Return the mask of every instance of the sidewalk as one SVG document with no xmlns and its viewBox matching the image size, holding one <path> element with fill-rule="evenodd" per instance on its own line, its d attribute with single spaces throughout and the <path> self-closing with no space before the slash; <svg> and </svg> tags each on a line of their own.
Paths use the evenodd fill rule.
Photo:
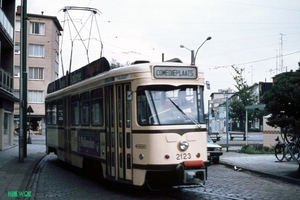
<svg viewBox="0 0 300 200">
<path fill-rule="evenodd" d="M 294 183 L 300 184 L 300 174 L 297 173 L 298 167 L 298 163 L 294 161 L 285 161 L 279 162 L 276 158 L 274 154 L 246 154 L 234 152 L 231 151 L 236 151 L 241 149 L 245 145 L 252 145 L 263 144 L 262 137 L 262 133 L 250 133 L 246 142 L 241 139 L 234 139 L 233 141 L 229 140 L 228 143 L 228 153 L 227 150 L 227 139 L 225 134 L 221 134 L 222 136 L 220 141 L 216 142 L 223 147 L 223 154 L 220 158 L 220 163 L 223 164 L 228 165 L 232 167 L 236 166 L 239 168 L 260 174 L 283 180 Z"/>
<path fill-rule="evenodd" d="M 223 154 L 220 158 L 220 163 L 232 167 L 236 166 L 244 170 L 271 177 L 294 183 L 300 184 L 300 174 L 297 173 L 298 167 L 298 163 L 294 161 L 287 161 L 279 162 L 276 158 L 274 154 L 246 154 L 234 152 L 231 151 L 236 151 L 241 149 L 245 144 L 250 145 L 263 144 L 263 135 L 260 131 L 256 133 L 249 133 L 248 136 L 247 141 L 244 141 L 241 139 L 228 140 L 228 153 L 227 150 L 227 139 L 226 134 L 222 133 L 221 136 L 221 140 L 216 142 L 223 147 Z"/>
<path fill-rule="evenodd" d="M 33 171 L 35 167 L 38 163 L 46 154 L 46 149 L 45 144 L 41 144 L 45 136 L 33 135 L 32 138 L 32 144 L 27 144 L 27 157 L 23 159 L 23 163 L 19 163 L 19 150 L 17 138 L 14 139 L 14 146 L 6 146 L 4 150 L 0 152 L 0 199 L 3 200 L 9 199 L 10 200 L 14 199 L 13 196 L 17 196 L 20 198 L 21 192 L 24 196 L 31 193 L 26 193 L 26 191 L 30 191 L 27 187 L 31 177 Z M 8 196 L 11 194 L 11 197 Z"/>
<path fill-rule="evenodd" d="M 234 152 L 226 152 L 226 150 L 220 158 L 220 163 L 227 165 L 233 168 L 235 166 L 244 170 L 257 173 L 263 175 L 279 179 L 293 183 L 300 184 L 300 176 L 297 172 L 298 168 L 298 163 L 294 161 L 285 161 L 279 162 L 273 154 L 246 154 Z"/>
</svg>

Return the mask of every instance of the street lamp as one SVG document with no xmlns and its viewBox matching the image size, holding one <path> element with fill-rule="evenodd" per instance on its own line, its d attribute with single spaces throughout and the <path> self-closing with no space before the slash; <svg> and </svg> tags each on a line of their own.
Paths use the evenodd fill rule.
<svg viewBox="0 0 300 200">
<path fill-rule="evenodd" d="M 194 54 L 194 50 L 191 50 L 183 45 L 180 45 L 180 48 L 184 48 L 190 51 L 191 51 L 191 65 L 195 65 L 195 59 Z"/>
<path fill-rule="evenodd" d="M 190 51 L 191 51 L 191 65 L 195 65 L 196 57 L 199 50 L 204 44 L 205 42 L 212 39 L 212 37 L 210 36 L 206 38 L 206 39 L 198 48 L 195 55 L 194 54 L 194 50 L 191 50 L 183 45 L 180 45 L 180 48 L 184 48 Z"/>
</svg>

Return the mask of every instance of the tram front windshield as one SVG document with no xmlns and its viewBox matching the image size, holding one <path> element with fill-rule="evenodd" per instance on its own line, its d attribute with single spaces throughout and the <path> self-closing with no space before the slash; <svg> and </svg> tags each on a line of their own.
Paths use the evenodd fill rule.
<svg viewBox="0 0 300 200">
<path fill-rule="evenodd" d="M 192 124 L 199 124 L 204 123 L 203 89 L 203 86 L 187 86 L 187 85 L 175 87 L 173 86 L 158 85 L 154 86 L 145 86 L 137 88 L 137 109 L 138 123 L 141 125 L 169 125 Z"/>
</svg>

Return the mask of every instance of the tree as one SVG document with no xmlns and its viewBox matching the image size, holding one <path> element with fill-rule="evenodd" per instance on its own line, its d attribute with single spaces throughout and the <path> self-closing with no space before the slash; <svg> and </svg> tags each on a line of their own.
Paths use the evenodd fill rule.
<svg viewBox="0 0 300 200">
<path fill-rule="evenodd" d="M 130 65 L 129 61 L 128 61 L 124 64 L 119 63 L 116 59 L 112 59 L 111 63 L 111 67 L 112 69 L 126 66 Z"/>
<path fill-rule="evenodd" d="M 294 72 L 292 71 L 280 74 L 275 76 L 273 83 L 272 89 L 264 94 L 263 101 L 266 105 L 265 110 L 271 115 L 267 120 L 267 124 L 273 127 L 278 127 L 283 128 L 288 127 L 294 129 L 293 134 L 298 134 L 298 138 L 300 138 L 300 102 L 299 104 L 300 96 L 300 68 Z M 298 173 L 300 173 L 300 162 L 298 168 Z M 297 143 L 299 149 L 299 143 Z"/>
<path fill-rule="evenodd" d="M 244 131 L 245 127 L 245 123 L 246 117 L 245 110 L 245 106 L 250 105 L 257 103 L 257 99 L 253 92 L 254 88 L 253 87 L 249 87 L 246 81 L 242 76 L 243 70 L 244 69 L 240 69 L 234 66 L 232 66 L 236 73 L 235 77 L 234 75 L 233 77 L 236 83 L 235 87 L 236 87 L 237 91 L 233 97 L 232 96 L 229 108 L 229 118 L 239 123 L 239 129 Z M 253 110 L 248 112 L 249 114 L 249 120 L 254 120 L 255 116 L 254 112 Z"/>
<path fill-rule="evenodd" d="M 300 102 L 299 104 L 300 96 L 300 68 L 294 72 L 292 71 L 276 75 L 274 78 L 272 89 L 266 92 L 263 97 L 263 102 L 266 104 L 265 111 L 271 115 L 267 120 L 267 124 L 273 127 L 277 127 L 284 128 L 291 125 L 294 129 L 300 130 Z"/>
</svg>

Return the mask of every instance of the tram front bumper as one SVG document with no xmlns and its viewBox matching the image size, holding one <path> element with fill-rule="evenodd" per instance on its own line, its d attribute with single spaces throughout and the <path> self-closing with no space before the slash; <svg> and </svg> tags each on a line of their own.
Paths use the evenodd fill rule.
<svg viewBox="0 0 300 200">
<path fill-rule="evenodd" d="M 195 161 L 185 161 L 181 163 L 177 166 L 177 170 L 179 171 L 180 177 L 182 184 L 187 185 L 204 185 L 207 178 L 207 165 L 209 164 L 201 160 L 197 160 Z"/>
</svg>

